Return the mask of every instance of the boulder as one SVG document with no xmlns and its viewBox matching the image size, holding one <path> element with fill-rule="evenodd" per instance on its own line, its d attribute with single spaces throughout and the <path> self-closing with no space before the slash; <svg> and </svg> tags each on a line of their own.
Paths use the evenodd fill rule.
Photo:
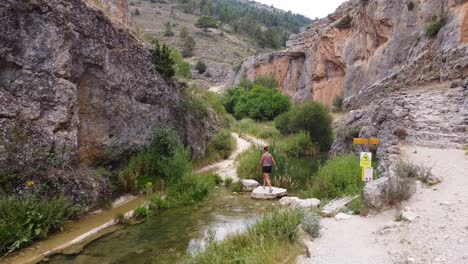
<svg viewBox="0 0 468 264">
<path fill-rule="evenodd" d="M 258 186 L 260 187 L 255 188 L 252 193 L 251 196 L 253 199 L 263 199 L 267 200 L 270 199 L 274 199 L 285 196 L 287 194 L 287 190 L 282 188 L 273 187 L 273 190 L 270 194 L 268 187 Z"/>
<path fill-rule="evenodd" d="M 308 208 L 318 208 L 320 205 L 320 200 L 313 198 L 305 199 L 301 199 L 297 197 L 283 197 L 279 201 L 281 205 L 288 205 L 292 208 L 303 208 L 301 209 Z"/>
<path fill-rule="evenodd" d="M 243 191 L 250 192 L 252 191 L 259 186 L 259 183 L 257 181 L 250 179 L 242 179 L 241 182 L 243 186 Z"/>
<path fill-rule="evenodd" d="M 364 189 L 364 198 L 367 205 L 373 208 L 380 209 L 386 205 L 387 203 L 387 197 L 386 193 L 388 189 L 389 183 L 389 178 L 387 177 L 383 177 L 378 179 L 367 184 L 366 185 Z"/>
<path fill-rule="evenodd" d="M 340 213 L 338 214 L 333 218 L 337 221 L 349 220 L 353 217 L 352 216 L 344 213 Z"/>
<path fill-rule="evenodd" d="M 402 213 L 402 219 L 406 221 L 411 222 L 415 221 L 418 217 L 414 212 L 408 211 L 406 211 Z"/>
</svg>

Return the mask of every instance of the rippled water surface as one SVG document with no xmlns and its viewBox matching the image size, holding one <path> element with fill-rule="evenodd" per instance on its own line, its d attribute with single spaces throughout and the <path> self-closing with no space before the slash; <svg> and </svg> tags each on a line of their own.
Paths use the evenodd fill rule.
<svg viewBox="0 0 468 264">
<path fill-rule="evenodd" d="M 244 231 L 247 226 L 276 205 L 276 202 L 251 200 L 249 194 L 233 194 L 222 187 L 212 196 L 204 202 L 195 206 L 173 209 L 156 213 L 147 221 L 141 224 L 124 228 L 101 238 L 87 245 L 79 255 L 58 255 L 51 258 L 48 263 L 77 263 L 90 264 L 123 263 L 171 263 L 182 262 L 189 254 L 195 254 L 204 248 L 206 242 L 211 237 L 220 241 L 230 234 Z"/>
</svg>

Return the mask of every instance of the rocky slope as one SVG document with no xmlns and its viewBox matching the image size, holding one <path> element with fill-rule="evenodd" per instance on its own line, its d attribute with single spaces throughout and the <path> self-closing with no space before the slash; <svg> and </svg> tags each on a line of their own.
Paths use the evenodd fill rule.
<svg viewBox="0 0 468 264">
<path fill-rule="evenodd" d="M 0 5 L 2 24 L 0 38 L 0 175 L 30 172 L 35 175 L 41 175 L 50 167 L 70 168 L 80 164 L 93 165 L 117 161 L 140 149 L 150 140 L 152 128 L 157 125 L 172 125 L 196 156 L 203 155 L 208 140 L 216 130 L 212 123 L 213 117 L 198 117 L 180 107 L 182 98 L 178 88 L 169 85 L 152 67 L 150 51 L 126 26 L 107 17 L 100 9 L 90 6 L 81 0 L 50 0 L 27 1 L 5 0 Z M 126 2 L 109 0 L 109 4 Z M 6 180 L 4 175 L 0 183 Z"/>
<path fill-rule="evenodd" d="M 266 54 L 246 59 L 236 77 L 231 80 L 231 84 L 235 84 L 245 77 L 251 79 L 264 74 L 274 74 L 280 83 L 282 91 L 298 102 L 315 100 L 330 106 L 335 96 L 344 96 L 347 113 L 331 152 L 338 153 L 361 150 L 350 145 L 354 136 L 373 136 L 381 138 L 382 143 L 376 150 L 383 176 L 389 176 L 389 166 L 398 158 L 399 148 L 398 143 L 405 140 L 413 144 L 443 147 L 461 147 L 467 143 L 468 113 L 468 53 L 467 32 L 468 2 L 461 0 L 426 0 L 422 1 L 376 0 L 365 1 L 351 0 L 340 6 L 335 13 L 317 21 L 297 35 L 291 36 L 286 52 Z M 425 28 L 436 20 L 439 15 L 445 17 L 446 22 L 437 35 L 430 37 L 425 35 Z M 374 193 L 382 191 L 382 187 L 377 181 Z"/>
</svg>

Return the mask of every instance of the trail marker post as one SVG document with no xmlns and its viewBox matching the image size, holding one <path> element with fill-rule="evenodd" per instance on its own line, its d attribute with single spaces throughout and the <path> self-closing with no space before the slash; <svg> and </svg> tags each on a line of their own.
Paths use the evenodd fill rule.
<svg viewBox="0 0 468 264">
<path fill-rule="evenodd" d="M 372 156 L 372 152 L 360 152 L 360 165 L 362 169 L 362 181 L 369 182 L 373 180 Z M 352 142 L 356 145 L 366 145 L 368 151 L 369 149 L 369 145 L 376 145 L 380 144 L 380 140 L 377 138 L 354 138 Z"/>
</svg>

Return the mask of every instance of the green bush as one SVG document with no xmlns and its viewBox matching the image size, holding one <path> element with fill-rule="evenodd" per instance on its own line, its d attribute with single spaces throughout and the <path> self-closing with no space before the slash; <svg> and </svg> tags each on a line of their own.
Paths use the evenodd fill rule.
<svg viewBox="0 0 468 264">
<path fill-rule="evenodd" d="M 162 46 L 156 41 L 152 50 L 151 49 L 152 59 L 152 63 L 156 71 L 161 74 L 163 78 L 168 79 L 172 78 L 175 74 L 175 68 L 174 70 L 175 63 L 173 59 L 171 57 L 171 50 L 164 43 Z"/>
<path fill-rule="evenodd" d="M 172 207 L 173 206 L 171 202 L 168 200 L 164 198 L 159 195 L 154 194 L 149 197 L 150 207 L 154 209 L 168 209 Z"/>
<path fill-rule="evenodd" d="M 227 112 L 231 114 L 234 114 L 234 109 L 241 97 L 245 92 L 245 89 L 240 87 L 230 87 L 223 96 L 222 98 L 222 102 Z"/>
<path fill-rule="evenodd" d="M 275 89 L 279 87 L 279 84 L 277 80 L 274 75 L 264 75 L 257 77 L 254 81 L 254 85 L 258 85 L 263 87 L 271 89 Z"/>
<path fill-rule="evenodd" d="M 321 227 L 320 222 L 320 216 L 317 212 L 308 210 L 310 211 L 307 211 L 303 212 L 302 216 L 302 220 L 301 222 L 302 228 L 306 233 L 310 235 L 311 238 L 317 238 L 319 235 Z"/>
<path fill-rule="evenodd" d="M 437 35 L 441 28 L 445 26 L 447 22 L 447 16 L 446 12 L 441 12 L 434 21 L 427 25 L 424 30 L 427 37 L 433 37 Z"/>
<path fill-rule="evenodd" d="M 234 149 L 233 139 L 230 132 L 225 130 L 224 130 L 215 135 L 215 136 L 210 143 L 210 146 L 216 151 L 221 154 L 223 158 L 228 158 L 231 153 Z"/>
<path fill-rule="evenodd" d="M 190 64 L 184 60 L 182 54 L 176 49 L 171 49 L 171 57 L 174 62 L 175 74 L 178 77 L 187 79 L 191 79 L 192 77 L 192 70 Z"/>
<path fill-rule="evenodd" d="M 279 116 L 275 120 L 275 126 L 282 134 L 286 135 L 296 133 L 303 131 L 308 133 L 312 142 L 318 146 L 322 150 L 328 150 L 333 142 L 333 131 L 331 126 L 332 118 L 326 107 L 319 103 L 315 102 L 304 103 L 304 104 L 295 106 L 289 111 Z"/>
<path fill-rule="evenodd" d="M 129 224 L 129 220 L 127 219 L 123 213 L 117 213 L 115 216 L 114 221 L 118 224 L 123 225 L 127 225 Z"/>
<path fill-rule="evenodd" d="M 148 182 L 152 183 L 158 189 L 162 189 L 168 184 L 178 180 L 189 174 L 191 170 L 190 157 L 189 153 L 180 142 L 174 130 L 167 128 L 154 128 L 152 141 L 148 148 L 131 158 L 126 168 L 119 173 L 125 191 L 135 192 L 143 189 Z"/>
<path fill-rule="evenodd" d="M 30 195 L 26 197 L 4 197 L 0 198 L 0 253 L 4 253 L 11 252 L 24 246 L 35 240 L 46 238 L 52 232 L 60 228 L 66 220 L 76 215 L 77 211 L 66 198 L 47 198 Z"/>
<path fill-rule="evenodd" d="M 252 90 L 242 93 L 234 108 L 234 116 L 238 119 L 240 119 L 248 117 L 257 120 L 265 121 L 266 120 L 273 120 L 277 116 L 289 110 L 291 105 L 290 101 L 288 96 L 283 95 L 278 92 L 274 90 L 265 88 L 261 86 L 255 85 Z"/>
<path fill-rule="evenodd" d="M 291 135 L 281 140 L 276 142 L 278 150 L 283 153 L 290 157 L 314 156 L 318 154 L 316 147 L 311 143 L 309 135 L 305 132 L 299 132 L 299 133 Z"/>
<path fill-rule="evenodd" d="M 344 98 L 341 96 L 336 96 L 333 101 L 332 103 L 333 109 L 332 107 L 333 112 L 341 112 L 343 109 L 343 102 Z"/>
<path fill-rule="evenodd" d="M 206 64 L 202 60 L 198 60 L 196 65 L 195 68 L 198 72 L 200 74 L 202 74 L 206 72 L 207 68 Z"/>
<path fill-rule="evenodd" d="M 145 218 L 150 216 L 150 210 L 145 206 L 139 206 L 134 210 L 134 214 L 133 215 L 136 219 L 140 219 Z"/>
<path fill-rule="evenodd" d="M 249 227 L 245 233 L 234 235 L 221 242 L 213 242 L 201 253 L 194 258 L 193 263 L 285 263 L 294 262 L 301 249 L 299 241 L 299 225 L 301 221 L 301 217 L 299 213 L 286 210 L 277 210 L 267 215 Z"/>
<path fill-rule="evenodd" d="M 226 187 L 230 187 L 233 182 L 233 179 L 230 177 L 229 177 L 225 179 L 224 183 Z"/>
<path fill-rule="evenodd" d="M 199 175 L 191 174 L 181 179 L 175 183 L 169 186 L 167 190 L 167 195 L 169 200 L 177 204 L 184 205 L 188 205 L 196 203 L 201 201 L 213 190 L 216 185 L 216 183 L 220 179 L 215 175 Z"/>
<path fill-rule="evenodd" d="M 324 198 L 332 199 L 344 195 L 358 194 L 362 192 L 364 185 L 364 183 L 361 178 L 361 169 L 359 163 L 359 159 L 354 155 L 348 155 L 346 156 L 337 156 L 330 159 L 321 167 L 320 167 L 314 180 L 315 190 L 314 197 L 323 199 Z"/>
<path fill-rule="evenodd" d="M 239 83 L 239 87 L 243 88 L 248 91 L 252 89 L 254 84 L 253 83 L 253 82 L 248 79 L 244 77 L 244 79 L 243 77 Z"/>
</svg>

